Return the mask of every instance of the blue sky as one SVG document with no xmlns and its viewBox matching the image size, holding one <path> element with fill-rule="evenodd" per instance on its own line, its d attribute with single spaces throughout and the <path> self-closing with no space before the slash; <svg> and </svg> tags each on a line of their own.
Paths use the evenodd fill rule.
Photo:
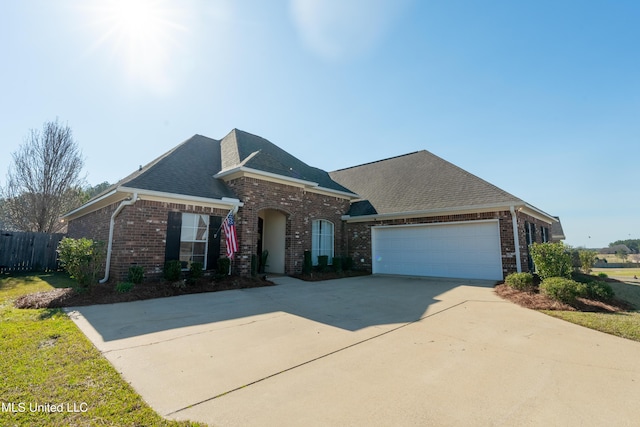
<svg viewBox="0 0 640 427">
<path fill-rule="evenodd" d="M 4 184 L 11 153 L 17 150 L 29 130 L 57 117 L 70 125 L 82 150 L 88 183 L 114 182 L 196 133 L 220 139 L 234 127 L 265 137 L 312 166 L 333 170 L 425 149 L 514 194 L 542 210 L 561 217 L 569 245 L 597 247 L 619 239 L 637 238 L 640 201 L 637 176 L 640 156 L 640 1 L 456 1 L 380 0 L 182 1 L 2 0 L 0 14 L 0 184 Z"/>
</svg>

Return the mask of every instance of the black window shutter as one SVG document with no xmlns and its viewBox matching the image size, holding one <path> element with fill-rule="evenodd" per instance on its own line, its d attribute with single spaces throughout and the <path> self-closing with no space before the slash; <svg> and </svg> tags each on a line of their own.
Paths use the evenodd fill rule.
<svg viewBox="0 0 640 427">
<path fill-rule="evenodd" d="M 536 243 L 536 228 L 535 224 L 532 223 L 531 226 L 531 239 L 532 243 Z"/>
<path fill-rule="evenodd" d="M 180 239 L 181 235 L 182 213 L 180 212 L 168 212 L 167 230 L 165 252 L 165 262 L 173 260 L 179 260 L 180 254 Z"/>
<path fill-rule="evenodd" d="M 217 266 L 217 261 L 220 256 L 220 245 L 222 217 L 210 216 L 209 221 L 209 228 L 207 256 L 207 263 L 206 270 L 215 269 Z"/>
</svg>

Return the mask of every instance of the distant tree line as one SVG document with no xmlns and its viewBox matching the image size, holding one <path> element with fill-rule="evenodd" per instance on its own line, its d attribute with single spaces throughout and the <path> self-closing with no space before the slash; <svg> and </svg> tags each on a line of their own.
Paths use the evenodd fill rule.
<svg viewBox="0 0 640 427">
<path fill-rule="evenodd" d="M 613 242 L 609 244 L 609 247 L 614 247 L 620 245 L 624 245 L 628 247 L 632 253 L 636 254 L 640 253 L 640 239 L 628 239 L 626 240 L 620 240 Z"/>
</svg>

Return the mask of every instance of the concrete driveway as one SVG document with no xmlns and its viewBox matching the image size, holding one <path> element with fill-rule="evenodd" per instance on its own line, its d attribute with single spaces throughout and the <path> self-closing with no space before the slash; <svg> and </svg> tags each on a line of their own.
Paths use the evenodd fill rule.
<svg viewBox="0 0 640 427">
<path fill-rule="evenodd" d="M 308 283 L 285 277 L 275 279 L 279 286 L 194 295 L 137 302 L 76 308 L 69 315 L 122 375 L 158 413 L 169 418 L 199 421 L 218 426 L 266 426 L 303 425 L 307 426 L 414 425 L 638 425 L 640 394 L 640 344 L 573 325 L 505 302 L 495 295 L 489 282 L 463 280 L 370 276 L 322 282 Z"/>
</svg>

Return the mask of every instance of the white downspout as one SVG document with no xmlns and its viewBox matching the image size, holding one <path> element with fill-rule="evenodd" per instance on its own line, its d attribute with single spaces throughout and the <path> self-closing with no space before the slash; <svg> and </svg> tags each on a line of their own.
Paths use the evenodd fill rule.
<svg viewBox="0 0 640 427">
<path fill-rule="evenodd" d="M 124 207 L 132 205 L 136 202 L 138 198 L 138 194 L 134 193 L 131 199 L 122 201 L 116 209 L 111 216 L 110 223 L 108 243 L 106 258 L 105 273 L 105 277 L 98 282 L 101 284 L 103 284 L 107 282 L 109 278 L 113 241 L 113 237 L 115 224 L 115 219 Z"/>
<path fill-rule="evenodd" d="M 519 239 L 517 222 L 517 218 L 514 206 L 510 206 L 510 210 L 512 218 L 514 241 L 517 271 L 518 273 L 522 272 L 521 259 Z"/>
</svg>

